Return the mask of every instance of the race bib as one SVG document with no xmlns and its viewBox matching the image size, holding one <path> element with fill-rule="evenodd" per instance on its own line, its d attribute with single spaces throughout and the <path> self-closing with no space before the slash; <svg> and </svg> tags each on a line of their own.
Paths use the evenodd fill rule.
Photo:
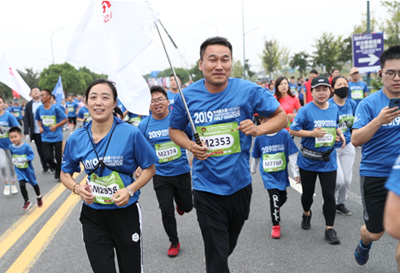
<svg viewBox="0 0 400 273">
<path fill-rule="evenodd" d="M 118 172 L 114 171 L 110 175 L 101 177 L 95 174 L 92 174 L 88 183 L 90 186 L 92 193 L 95 197 L 94 202 L 97 203 L 106 205 L 115 204 L 112 200 L 112 196 L 120 189 L 125 187 L 121 178 Z"/>
<path fill-rule="evenodd" d="M 130 119 L 129 122 L 133 124 L 132 125 L 136 126 L 137 128 L 138 126 L 141 121 L 141 117 L 134 117 Z"/>
<path fill-rule="evenodd" d="M 85 113 L 84 114 L 85 123 L 87 123 L 91 121 L 92 119 L 92 117 L 91 117 L 89 112 Z"/>
<path fill-rule="evenodd" d="M 174 142 L 170 141 L 169 142 L 165 142 L 160 144 L 155 144 L 156 153 L 159 159 L 159 163 L 163 163 L 172 161 L 177 159 L 181 157 L 181 151 L 180 147 L 175 144 Z"/>
<path fill-rule="evenodd" d="M 14 115 L 16 118 L 20 117 L 20 112 L 15 112 Z"/>
<path fill-rule="evenodd" d="M 206 126 L 197 126 L 196 130 L 199 135 L 201 140 L 204 141 L 208 149 L 207 153 L 210 153 L 210 156 L 222 156 L 241 152 L 240 139 L 238 128 L 238 122 L 232 122 L 230 123 L 225 123 L 217 124 Z"/>
<path fill-rule="evenodd" d="M 351 98 L 355 100 L 359 99 L 363 99 L 364 97 L 363 90 L 353 90 L 351 93 Z"/>
<path fill-rule="evenodd" d="M 276 172 L 281 171 L 286 169 L 286 160 L 285 153 L 283 152 L 277 152 L 279 153 L 271 154 L 263 154 L 263 167 L 264 171 L 269 173 L 272 172 Z"/>
<path fill-rule="evenodd" d="M 7 126 L 0 126 L 0 139 L 3 138 L 7 138 L 9 137 L 8 130 L 11 128 Z"/>
<path fill-rule="evenodd" d="M 18 168 L 23 169 L 28 168 L 28 164 L 27 157 L 26 155 L 19 155 L 13 154 L 12 157 L 12 163 Z"/>
<path fill-rule="evenodd" d="M 41 116 L 43 125 L 48 127 L 52 126 L 56 124 L 56 116 L 54 115 L 50 116 Z"/>
<path fill-rule="evenodd" d="M 67 108 L 68 112 L 72 113 L 72 111 L 73 113 L 75 108 L 72 106 L 68 106 Z"/>
<path fill-rule="evenodd" d="M 340 117 L 339 123 L 339 127 L 343 133 L 347 131 L 347 130 L 353 126 L 354 118 L 354 116 L 346 115 L 348 116 L 344 116 Z"/>
<path fill-rule="evenodd" d="M 329 127 L 327 128 L 321 128 L 321 129 L 326 131 L 326 133 L 323 137 L 319 137 L 315 138 L 315 147 L 331 147 L 334 145 L 336 136 L 336 128 Z"/>
</svg>

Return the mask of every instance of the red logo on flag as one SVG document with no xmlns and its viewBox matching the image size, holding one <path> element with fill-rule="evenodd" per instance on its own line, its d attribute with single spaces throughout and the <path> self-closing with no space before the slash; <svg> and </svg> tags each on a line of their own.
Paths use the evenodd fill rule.
<svg viewBox="0 0 400 273">
<path fill-rule="evenodd" d="M 112 18 L 111 3 L 110 1 L 102 1 L 103 13 L 104 24 L 105 23 L 107 23 Z"/>
<path fill-rule="evenodd" d="M 10 66 L 9 71 L 10 75 L 14 76 L 13 72 L 11 67 Z"/>
</svg>

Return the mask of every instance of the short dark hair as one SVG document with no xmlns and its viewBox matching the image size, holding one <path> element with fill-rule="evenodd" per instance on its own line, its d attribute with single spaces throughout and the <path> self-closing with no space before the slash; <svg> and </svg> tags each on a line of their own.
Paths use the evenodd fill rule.
<svg viewBox="0 0 400 273">
<path fill-rule="evenodd" d="M 168 99 L 168 97 L 167 93 L 163 87 L 156 85 L 152 86 L 150 89 L 150 93 L 152 94 L 156 92 L 159 92 L 163 94 L 166 99 Z"/>
<path fill-rule="evenodd" d="M 314 69 L 310 71 L 310 75 L 311 73 L 316 74 L 318 75 L 318 71 Z"/>
<path fill-rule="evenodd" d="M 51 94 L 52 92 L 48 89 L 43 89 L 40 91 L 46 91 L 44 92 L 49 93 L 47 94 L 51 96 Z"/>
<path fill-rule="evenodd" d="M 227 47 L 230 49 L 231 55 L 231 57 L 233 53 L 232 50 L 232 46 L 231 44 L 226 38 L 217 36 L 216 37 L 212 37 L 205 40 L 202 44 L 200 48 L 200 60 L 202 60 L 207 47 L 211 45 L 222 45 Z"/>
<path fill-rule="evenodd" d="M 333 68 L 331 71 L 331 74 L 336 70 L 340 71 L 339 72 L 341 71 L 337 68 Z"/>
<path fill-rule="evenodd" d="M 331 84 L 331 86 L 334 90 L 334 86 L 336 82 L 338 79 L 342 78 L 346 80 L 348 82 L 347 78 L 343 76 L 338 76 L 334 78 L 333 77 Z"/>
<path fill-rule="evenodd" d="M 114 98 L 114 102 L 117 101 L 118 94 L 114 82 L 104 79 L 97 79 L 89 84 L 84 94 L 85 101 L 87 104 L 88 98 L 88 96 L 90 92 L 91 88 L 98 84 L 107 84 L 110 88 L 113 94 Z"/>
<path fill-rule="evenodd" d="M 176 74 L 177 78 L 179 78 L 180 81 L 181 79 L 181 78 L 179 74 Z M 171 74 L 170 77 L 174 77 L 174 74 Z"/>
<path fill-rule="evenodd" d="M 18 133 L 22 135 L 22 131 L 20 127 L 16 126 L 14 126 L 10 128 L 8 132 L 9 133 L 17 132 Z"/>
<path fill-rule="evenodd" d="M 400 58 L 400 46 L 393 46 L 391 47 L 390 47 L 381 54 L 380 59 L 380 63 L 381 69 L 383 69 L 387 60 L 395 60 L 393 59 L 399 60 Z"/>
</svg>

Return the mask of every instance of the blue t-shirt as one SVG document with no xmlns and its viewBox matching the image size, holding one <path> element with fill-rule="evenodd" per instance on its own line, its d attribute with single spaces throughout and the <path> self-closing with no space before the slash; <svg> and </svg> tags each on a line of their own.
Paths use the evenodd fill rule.
<svg viewBox="0 0 400 273">
<path fill-rule="evenodd" d="M 169 122 L 170 114 L 167 117 L 161 120 L 156 120 L 151 116 L 144 118 L 138 127 L 155 151 L 159 159 L 156 165 L 156 174 L 162 176 L 175 176 L 190 172 L 190 167 L 187 158 L 185 149 L 181 148 L 172 141 L 169 136 Z M 187 134 L 191 137 L 192 133 L 189 127 Z"/>
<path fill-rule="evenodd" d="M 321 128 L 327 131 L 326 135 L 321 138 L 307 137 L 303 137 L 301 141 L 302 146 L 308 149 L 319 152 L 326 152 L 330 150 L 334 147 L 336 132 L 336 128 L 338 127 L 339 117 L 338 109 L 335 104 L 329 103 L 329 107 L 326 109 L 321 109 L 313 102 L 305 105 L 304 107 L 300 108 L 289 129 L 296 131 L 304 130 L 311 131 L 317 128 Z M 337 169 L 336 154 L 335 148 L 330 155 L 330 160 L 326 162 L 321 160 L 317 160 L 306 158 L 299 152 L 297 163 L 299 167 L 305 170 L 319 172 L 330 172 Z"/>
<path fill-rule="evenodd" d="M 19 127 L 20 125 L 15 117 L 10 112 L 6 111 L 5 111 L 3 115 L 0 116 L 0 148 L 3 149 L 9 149 L 9 144 L 10 146 L 11 142 L 9 138 L 8 130 L 12 127 L 16 126 Z"/>
<path fill-rule="evenodd" d="M 400 185 L 399 181 L 400 175 L 400 156 L 398 156 L 396 161 L 391 171 L 390 175 L 385 184 L 385 187 L 389 190 L 393 192 L 397 195 L 400 196 Z"/>
<path fill-rule="evenodd" d="M 282 191 L 286 190 L 286 187 L 290 186 L 288 172 L 288 168 L 289 156 L 298 152 L 298 149 L 296 145 L 286 129 L 283 129 L 274 135 L 264 135 L 256 137 L 253 147 L 252 157 L 256 158 L 260 158 L 260 172 L 266 189 L 277 189 Z"/>
<path fill-rule="evenodd" d="M 391 123 L 382 125 L 370 140 L 362 146 L 362 157 L 360 165 L 360 176 L 383 177 L 388 177 L 398 154 L 399 154 L 400 140 L 400 117 L 396 117 Z M 357 107 L 356 112 L 353 129 L 359 129 L 365 126 L 378 116 L 383 107 L 389 106 L 390 99 L 384 94 L 382 89 L 366 97 Z"/>
<path fill-rule="evenodd" d="M 76 113 L 79 107 L 78 103 L 76 102 L 66 102 L 66 108 L 68 112 L 68 116 L 69 118 L 74 117 L 78 116 L 77 115 Z"/>
<path fill-rule="evenodd" d="M 60 107 L 52 104 L 50 108 L 46 110 L 43 105 L 39 106 L 36 112 L 35 116 L 35 120 L 42 122 L 43 133 L 41 134 L 42 142 L 51 142 L 49 143 L 59 142 L 63 140 L 62 126 L 58 127 L 54 132 L 50 130 L 50 127 L 58 123 L 67 118 L 67 117 Z"/>
<path fill-rule="evenodd" d="M 22 143 L 20 147 L 13 144 L 10 145 L 9 148 L 12 155 L 12 161 L 14 165 L 18 180 L 19 181 L 24 180 L 32 185 L 37 185 L 37 182 L 32 162 L 34 158 L 34 153 L 31 147 L 26 143 Z"/>
<path fill-rule="evenodd" d="M 81 119 L 85 119 L 83 123 L 84 125 L 92 120 L 88 109 L 86 106 L 84 106 L 79 109 L 77 117 Z"/>
<path fill-rule="evenodd" d="M 112 128 L 106 136 L 97 143 L 93 143 L 96 150 L 95 152 L 92 145 L 92 139 L 91 130 L 92 122 L 90 122 L 83 127 L 76 130 L 69 138 L 66 143 L 61 168 L 63 172 L 71 174 L 80 171 L 79 165 L 82 163 L 87 174 L 93 171 L 96 167 L 100 159 L 104 158 L 104 164 L 112 169 L 99 167 L 88 179 L 94 179 L 94 174 L 100 177 L 112 176 L 113 170 L 117 171 L 122 180 L 123 184 L 120 188 L 127 186 L 134 182 L 133 173 L 139 165 L 143 170 L 156 163 L 158 159 L 154 151 L 138 129 L 130 124 L 124 122 L 118 118 L 114 117 L 114 121 L 113 128 L 116 127 L 111 136 Z M 131 205 L 138 200 L 140 193 L 139 189 L 129 200 L 127 205 L 119 207 L 113 203 L 105 204 L 95 202 L 91 205 L 85 204 L 94 209 L 116 209 L 126 207 Z M 98 185 L 92 188 L 92 193 L 97 190 L 99 197 L 110 188 L 106 186 L 102 187 Z M 106 151 L 108 142 L 109 145 Z M 96 156 L 96 151 L 99 157 Z M 89 140 L 88 131 L 90 136 Z"/>
<path fill-rule="evenodd" d="M 254 113 L 268 117 L 276 111 L 279 105 L 275 98 L 262 87 L 248 81 L 230 77 L 226 89 L 216 94 L 209 92 L 206 88 L 203 79 L 192 84 L 183 90 L 184 95 L 192 118 L 198 133 L 209 149 L 210 156 L 204 161 L 193 159 L 193 189 L 201 191 L 210 192 L 219 195 L 230 195 L 247 186 L 251 183 L 251 178 L 249 164 L 250 148 L 253 136 L 247 136 L 236 129 L 241 121 L 253 118 Z M 181 97 L 177 96 L 174 103 L 174 108 L 171 114 L 170 127 L 184 131 L 189 121 Z"/>
<path fill-rule="evenodd" d="M 22 111 L 22 107 L 20 106 L 14 106 L 10 107 L 10 112 L 14 114 L 13 115 L 18 119 L 16 120 L 19 120 L 23 119 Z"/>
<path fill-rule="evenodd" d="M 126 110 L 126 109 L 122 102 L 118 99 L 120 98 L 117 98 L 117 105 L 120 109 L 122 112 L 123 114 Z"/>
<path fill-rule="evenodd" d="M 357 104 L 358 105 L 364 97 L 364 93 L 368 93 L 368 88 L 366 83 L 362 81 L 354 82 L 351 81 L 348 83 L 349 87 L 349 93 L 348 97 L 353 99 Z"/>
<path fill-rule="evenodd" d="M 175 102 L 175 98 L 176 96 L 180 96 L 179 93 L 174 93 L 169 90 L 167 91 L 167 95 L 170 105 L 169 103 L 170 112 L 173 108 L 174 102 Z"/>
<path fill-rule="evenodd" d="M 346 145 L 348 145 L 351 141 L 351 130 L 354 120 L 354 118 L 355 110 L 357 106 L 356 102 L 352 99 L 348 98 L 345 100 L 345 104 L 341 106 L 336 103 L 333 98 L 333 97 L 328 100 L 329 103 L 333 103 L 334 104 L 338 107 L 339 111 L 339 127 L 343 133 L 346 141 Z M 337 141 L 334 145 L 335 148 L 341 148 L 342 144 L 342 141 L 338 142 Z"/>
<path fill-rule="evenodd" d="M 297 86 L 297 84 L 293 84 L 290 82 L 289 81 L 289 86 L 291 93 L 297 97 L 298 97 Z"/>
<path fill-rule="evenodd" d="M 301 101 L 304 97 L 304 96 L 302 92 L 301 91 L 302 89 L 305 94 L 306 92 L 306 88 L 303 84 L 303 86 L 299 86 L 298 89 L 298 97 Z"/>
</svg>

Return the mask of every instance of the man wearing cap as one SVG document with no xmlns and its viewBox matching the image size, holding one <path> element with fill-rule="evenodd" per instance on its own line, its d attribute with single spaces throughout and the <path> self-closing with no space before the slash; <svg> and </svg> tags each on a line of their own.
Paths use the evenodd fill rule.
<svg viewBox="0 0 400 273">
<path fill-rule="evenodd" d="M 352 80 L 348 83 L 349 87 L 349 97 L 356 101 L 357 105 L 360 103 L 363 98 L 367 97 L 368 93 L 368 88 L 366 83 L 361 80 L 361 76 L 360 75 L 359 70 L 357 67 L 353 67 L 350 71 L 350 75 Z"/>
</svg>

